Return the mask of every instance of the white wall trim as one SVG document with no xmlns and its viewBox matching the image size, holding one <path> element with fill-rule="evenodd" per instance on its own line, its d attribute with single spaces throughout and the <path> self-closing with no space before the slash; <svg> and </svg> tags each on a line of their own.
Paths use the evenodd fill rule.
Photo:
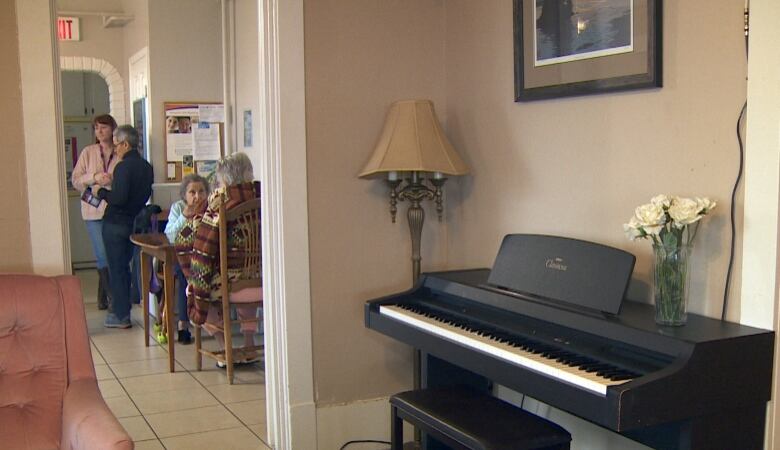
<svg viewBox="0 0 780 450">
<path fill-rule="evenodd" d="M 129 93 L 128 97 L 131 103 L 141 98 L 148 97 L 149 93 L 149 69 L 148 46 L 142 48 L 134 54 L 128 58 L 128 66 L 129 80 L 128 78 Z M 139 71 L 137 66 L 139 62 L 143 64 Z"/>
<path fill-rule="evenodd" d="M 780 51 L 780 32 L 776 25 L 780 17 L 780 4 L 775 0 L 752 0 L 750 4 L 750 56 L 748 64 L 745 176 L 743 248 L 742 276 L 740 302 L 740 323 L 778 331 L 780 317 L 777 315 L 780 283 L 780 263 L 780 243 L 778 237 L 780 222 L 780 65 L 765 63 L 775 59 Z M 780 416 L 780 404 L 777 399 L 780 376 L 775 369 L 773 378 L 772 397 L 768 410 L 765 448 L 776 448 L 778 420 Z M 780 358 L 776 335 L 774 363 L 777 369 Z"/>
<path fill-rule="evenodd" d="M 70 273 L 70 256 L 65 177 L 64 139 L 61 106 L 61 85 L 58 64 L 58 48 L 54 31 L 54 0 L 16 0 L 16 20 L 18 29 L 20 66 L 28 206 L 29 210 L 31 251 L 33 271 L 38 274 L 55 275 Z"/>
<path fill-rule="evenodd" d="M 109 93 L 110 113 L 114 118 L 118 124 L 123 124 L 128 123 L 126 119 L 125 90 L 123 80 L 118 70 L 107 61 L 99 58 L 87 57 L 62 56 L 60 59 L 60 69 L 63 71 L 79 71 L 96 73 L 104 79 L 108 86 Z"/>
<path fill-rule="evenodd" d="M 258 6 L 259 54 L 259 105 L 258 124 L 261 134 L 259 141 L 261 160 L 263 244 L 263 273 L 266 304 L 265 336 L 266 340 L 266 373 L 269 443 L 274 450 L 317 449 L 316 434 L 317 422 L 314 404 L 309 267 L 305 121 L 303 18 L 303 0 L 262 0 Z"/>
</svg>

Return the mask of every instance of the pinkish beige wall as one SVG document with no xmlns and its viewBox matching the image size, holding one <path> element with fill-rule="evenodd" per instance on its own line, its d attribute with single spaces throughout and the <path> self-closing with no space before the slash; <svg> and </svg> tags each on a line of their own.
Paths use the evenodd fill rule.
<svg viewBox="0 0 780 450">
<path fill-rule="evenodd" d="M 382 183 L 357 179 L 357 175 L 368 159 L 381 129 L 388 106 L 396 99 L 430 97 L 441 112 L 445 112 L 444 29 L 444 0 L 319 0 L 304 2 L 305 24 L 307 153 L 311 270 L 312 325 L 316 398 L 318 406 L 378 397 L 411 384 L 411 352 L 409 348 L 366 330 L 363 325 L 362 303 L 367 299 L 411 287 L 411 271 L 409 233 L 402 208 L 397 224 L 390 223 L 388 199 Z M 423 267 L 428 269 L 445 265 L 441 249 L 445 236 L 434 215 L 429 212 L 424 235 Z"/>
<path fill-rule="evenodd" d="M 149 80 L 151 110 L 149 120 L 150 134 L 151 162 L 155 169 L 155 182 L 165 182 L 166 176 L 164 131 L 164 102 L 221 102 L 223 94 L 222 75 L 222 61 L 221 6 L 218 0 L 168 0 L 163 2 L 148 2 Z"/>
<path fill-rule="evenodd" d="M 15 2 L 0 2 L 0 29 L 7 31 L 6 36 L 0 43 L 0 54 L 4 63 L 0 73 L 0 117 L 5 118 L 0 124 L 0 133 L 3 137 L 3 144 L 0 151 L 3 161 L 0 165 L 0 189 L 4 193 L 0 198 L 0 207 L 4 212 L 0 220 L 0 260 L 0 272 L 30 272 L 32 268 L 30 237 L 29 212 L 27 208 L 25 150 L 22 114 L 22 102 L 19 59 L 19 44 L 17 38 Z"/>
<path fill-rule="evenodd" d="M 234 112 L 235 122 L 235 150 L 247 153 L 252 161 L 256 179 L 261 172 L 259 105 L 258 42 L 258 2 L 254 0 L 234 0 L 233 20 L 235 25 L 235 51 L 233 55 L 235 66 L 233 85 L 235 86 Z M 250 126 L 246 127 L 245 117 L 247 110 L 250 115 Z"/>
<path fill-rule="evenodd" d="M 634 275 L 639 281 L 628 294 L 636 300 L 650 301 L 647 290 L 651 275 L 651 248 L 647 241 L 630 242 L 621 231 L 635 207 L 659 193 L 712 197 L 719 205 L 699 230 L 693 258 L 691 311 L 720 317 L 730 238 L 729 215 L 730 193 L 737 173 L 738 153 L 735 132 L 736 119 L 745 100 L 747 67 L 742 29 L 742 2 L 726 2 L 718 9 L 705 0 L 664 3 L 663 40 L 664 88 L 613 94 L 522 103 L 513 102 L 512 1 L 475 2 L 467 0 L 448 0 L 446 28 L 447 130 L 455 146 L 462 152 L 474 171 L 460 182 L 458 192 L 451 190 L 449 251 L 451 267 L 490 266 L 503 236 L 508 233 L 546 233 L 594 241 L 621 248 L 638 256 Z M 739 258 L 732 291 L 731 320 L 739 319 Z M 741 197 L 737 216 L 741 217 Z"/>
<path fill-rule="evenodd" d="M 621 228 L 636 207 L 658 193 L 713 197 L 720 204 L 700 230 L 695 249 L 691 311 L 719 317 L 729 248 L 728 203 L 739 160 L 733 128 L 746 94 L 744 43 L 741 32 L 741 2 L 727 2 L 715 9 L 704 0 L 664 3 L 664 88 L 658 89 L 525 103 L 514 103 L 512 0 L 348 1 L 325 0 L 305 2 L 306 80 L 312 311 L 315 381 L 318 406 L 379 397 L 411 385 L 410 348 L 363 329 L 363 301 L 410 286 L 409 235 L 402 214 L 397 224 L 390 224 L 384 184 L 355 178 L 370 154 L 391 101 L 413 97 L 432 98 L 450 139 L 473 170 L 469 176 L 447 182 L 446 223 L 440 226 L 429 211 L 423 238 L 423 270 L 490 266 L 505 233 L 545 233 L 590 240 L 626 249 L 638 257 L 631 297 L 647 302 L 651 268 L 649 243 L 627 241 Z M 739 241 L 733 295 L 739 294 Z M 738 320 L 739 300 L 734 298 L 729 318 Z"/>
</svg>

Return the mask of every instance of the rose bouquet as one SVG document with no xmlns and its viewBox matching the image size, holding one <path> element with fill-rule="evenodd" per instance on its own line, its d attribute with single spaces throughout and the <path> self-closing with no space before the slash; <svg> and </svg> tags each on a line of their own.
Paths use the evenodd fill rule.
<svg viewBox="0 0 780 450">
<path fill-rule="evenodd" d="M 654 245 L 662 245 L 675 247 L 682 245 L 691 245 L 701 219 L 715 207 L 716 203 L 709 199 L 697 197 L 693 199 L 664 195 L 659 195 L 652 198 L 650 203 L 638 206 L 628 223 L 624 224 L 624 229 L 630 240 L 651 238 Z"/>
<path fill-rule="evenodd" d="M 651 199 L 650 203 L 637 207 L 629 222 L 624 225 L 624 230 L 630 239 L 652 239 L 654 254 L 654 294 L 656 310 L 656 322 L 665 325 L 683 325 L 687 318 L 687 303 L 689 279 L 688 261 L 694 239 L 702 218 L 715 208 L 716 203 L 708 198 L 684 198 L 673 196 L 659 195 Z"/>
</svg>

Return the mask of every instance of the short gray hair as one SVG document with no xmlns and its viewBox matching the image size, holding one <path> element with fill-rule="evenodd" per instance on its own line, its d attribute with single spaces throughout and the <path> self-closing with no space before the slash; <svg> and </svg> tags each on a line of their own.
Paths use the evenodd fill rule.
<svg viewBox="0 0 780 450">
<path fill-rule="evenodd" d="M 139 142 L 139 134 L 133 126 L 129 125 L 123 125 L 116 128 L 113 133 L 119 143 L 123 142 L 127 142 L 132 150 L 137 150 Z"/>
<path fill-rule="evenodd" d="M 204 177 L 200 175 L 196 174 L 189 174 L 184 177 L 180 185 L 180 198 L 185 201 L 186 194 L 189 184 L 194 183 L 202 183 L 207 194 L 211 193 L 210 192 L 210 188 L 208 180 Z"/>
<path fill-rule="evenodd" d="M 253 181 L 254 179 L 252 163 L 248 156 L 242 152 L 238 152 L 225 157 L 218 162 L 215 169 L 216 176 L 224 185 L 229 186 Z"/>
</svg>

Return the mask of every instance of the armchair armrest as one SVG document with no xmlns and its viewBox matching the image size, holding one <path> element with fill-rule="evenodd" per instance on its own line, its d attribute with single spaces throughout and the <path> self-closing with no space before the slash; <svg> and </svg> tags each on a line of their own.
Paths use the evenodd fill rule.
<svg viewBox="0 0 780 450">
<path fill-rule="evenodd" d="M 87 378 L 71 382 L 66 391 L 63 402 L 62 433 L 61 450 L 113 449 L 132 450 L 134 445 L 132 440 L 105 403 L 94 379 Z"/>
</svg>

